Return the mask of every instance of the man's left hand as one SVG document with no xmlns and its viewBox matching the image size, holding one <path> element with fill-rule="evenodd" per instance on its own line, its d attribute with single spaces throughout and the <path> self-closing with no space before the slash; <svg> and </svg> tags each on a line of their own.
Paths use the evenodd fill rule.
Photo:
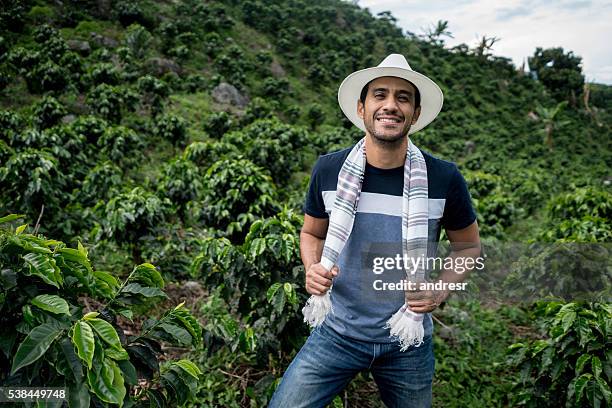
<svg viewBox="0 0 612 408">
<path fill-rule="evenodd" d="M 437 291 L 425 290 L 423 291 L 406 291 L 405 296 L 406 301 L 411 310 L 416 313 L 428 313 L 434 311 L 448 296 L 448 291 Z"/>
</svg>

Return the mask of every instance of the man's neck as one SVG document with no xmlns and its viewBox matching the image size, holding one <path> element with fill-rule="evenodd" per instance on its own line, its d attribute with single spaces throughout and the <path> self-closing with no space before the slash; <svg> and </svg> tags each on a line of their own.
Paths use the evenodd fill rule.
<svg viewBox="0 0 612 408">
<path fill-rule="evenodd" d="M 408 136 L 404 137 L 401 142 L 394 145 L 377 143 L 369 134 L 366 134 L 365 146 L 367 163 L 375 167 L 383 169 L 387 169 L 400 167 L 404 165 L 405 161 L 408 142 Z"/>
</svg>

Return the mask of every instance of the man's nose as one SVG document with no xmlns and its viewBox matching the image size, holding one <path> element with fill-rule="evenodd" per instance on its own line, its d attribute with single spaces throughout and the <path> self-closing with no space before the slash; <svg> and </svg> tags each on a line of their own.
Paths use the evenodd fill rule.
<svg viewBox="0 0 612 408">
<path fill-rule="evenodd" d="M 385 102 L 383 106 L 383 110 L 386 111 L 391 112 L 395 112 L 399 109 L 397 103 L 396 99 L 394 97 L 390 96 L 391 97 L 386 98 Z"/>
</svg>

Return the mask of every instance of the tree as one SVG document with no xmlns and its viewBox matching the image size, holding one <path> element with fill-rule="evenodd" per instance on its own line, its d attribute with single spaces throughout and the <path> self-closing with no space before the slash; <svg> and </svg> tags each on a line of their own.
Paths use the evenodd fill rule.
<svg viewBox="0 0 612 408">
<path fill-rule="evenodd" d="M 559 101 L 567 100 L 572 106 L 576 106 L 577 98 L 582 94 L 584 82 L 584 75 L 582 74 L 581 57 L 574 55 L 572 51 L 565 53 L 562 47 L 546 49 L 538 47 L 533 56 L 528 58 L 530 69 L 536 73 L 539 80 L 551 93 L 553 97 Z"/>
<path fill-rule="evenodd" d="M 537 106 L 536 109 L 540 120 L 544 126 L 542 130 L 545 134 L 545 142 L 548 147 L 552 150 L 553 146 L 553 133 L 555 129 L 558 129 L 568 124 L 570 121 L 559 121 L 557 117 L 563 110 L 567 105 L 567 101 L 562 101 L 553 108 L 546 108 L 542 106 Z"/>
<path fill-rule="evenodd" d="M 433 26 L 428 29 L 425 35 L 426 38 L 433 43 L 440 45 L 444 45 L 444 41 L 440 38 L 446 36 L 444 37 L 454 38 L 450 31 L 448 29 L 448 21 L 444 20 L 438 20 L 437 25 Z"/>
</svg>

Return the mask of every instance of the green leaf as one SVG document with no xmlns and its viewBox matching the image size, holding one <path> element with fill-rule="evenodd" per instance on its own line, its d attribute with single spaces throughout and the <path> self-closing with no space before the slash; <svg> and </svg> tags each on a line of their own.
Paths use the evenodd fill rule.
<svg viewBox="0 0 612 408">
<path fill-rule="evenodd" d="M 156 287 L 145 287 L 137 283 L 129 283 L 122 289 L 121 293 L 127 293 L 132 294 L 141 295 L 147 298 L 158 297 L 167 297 L 167 295 L 160 289 Z"/>
<path fill-rule="evenodd" d="M 157 329 L 161 330 L 169 335 L 174 341 L 174 342 L 178 343 L 182 345 L 188 345 L 192 343 L 192 337 L 187 330 L 183 328 L 173 324 L 167 323 L 162 323 L 157 326 L 156 330 Z M 163 336 L 161 336 L 163 340 Z"/>
<path fill-rule="evenodd" d="M 90 408 L 90 396 L 88 388 L 80 384 L 75 384 L 70 386 L 68 394 L 68 402 L 70 408 Z"/>
<path fill-rule="evenodd" d="M 20 218 L 24 218 L 26 216 L 22 214 L 10 214 L 8 215 L 0 218 L 0 224 L 13 221 Z"/>
<path fill-rule="evenodd" d="M 565 313 L 562 319 L 562 324 L 564 332 L 567 332 L 572 325 L 576 317 L 576 313 L 574 311 L 570 311 L 570 312 Z"/>
<path fill-rule="evenodd" d="M 603 396 L 607 404 L 607 406 L 611 406 L 609 405 L 612 404 L 612 393 L 608 384 L 603 378 L 597 376 L 596 381 Z"/>
<path fill-rule="evenodd" d="M 88 325 L 89 323 L 101 339 L 113 348 L 118 351 L 123 351 L 119 336 L 114 327 L 109 323 L 102 319 L 96 318 L 87 319 Z"/>
<path fill-rule="evenodd" d="M 274 296 L 279 289 L 282 285 L 282 284 L 277 282 L 270 286 L 266 294 L 267 300 L 270 304 L 271 303 Z"/>
<path fill-rule="evenodd" d="M 16 232 L 15 230 L 16 235 L 18 235 L 22 234 L 25 229 L 27 228 L 28 224 L 24 224 L 16 228 Z"/>
<path fill-rule="evenodd" d="M 63 329 L 54 324 L 46 323 L 32 329 L 25 339 L 19 346 L 17 351 L 13 359 L 11 374 L 13 374 L 18 370 L 38 360 L 48 349 L 58 336 L 62 333 Z"/>
<path fill-rule="evenodd" d="M 56 295 L 42 294 L 44 295 L 39 295 L 32 299 L 31 303 L 41 309 L 57 314 L 63 314 L 70 315 L 68 302 L 62 298 Z"/>
<path fill-rule="evenodd" d="M 94 370 L 89 370 L 87 375 L 90 388 L 102 401 L 115 404 L 122 406 L 126 391 L 122 373 L 120 369 L 116 363 L 109 359 L 104 359 L 104 363 L 99 366 L 97 364 Z"/>
<path fill-rule="evenodd" d="M 95 318 L 100 314 L 98 312 L 92 311 L 87 313 L 83 316 L 83 320 L 87 320 Z"/>
<path fill-rule="evenodd" d="M 127 360 L 129 359 L 129 355 L 125 349 L 117 350 L 113 348 L 106 348 L 104 351 L 105 356 L 110 358 L 116 361 Z"/>
<path fill-rule="evenodd" d="M 581 374 L 585 366 L 591 358 L 592 356 L 588 354 L 582 354 L 578 359 L 576 363 L 575 374 L 577 376 Z"/>
<path fill-rule="evenodd" d="M 43 254 L 37 253 L 29 253 L 23 256 L 24 259 L 29 266 L 29 273 L 39 277 L 46 283 L 59 289 L 61 282 L 61 277 L 59 274 L 59 270 L 55 264 L 55 260 Z"/>
<path fill-rule="evenodd" d="M 61 348 L 68 365 L 72 372 L 76 383 L 81 383 L 83 380 L 83 366 L 80 359 L 76 354 L 73 345 L 68 337 L 64 337 L 60 342 Z"/>
<path fill-rule="evenodd" d="M 121 370 L 123 374 L 125 381 L 126 382 L 131 385 L 136 385 L 138 382 L 138 378 L 136 370 L 133 364 L 127 358 L 126 360 L 116 361 Z"/>
<path fill-rule="evenodd" d="M 86 321 L 77 321 L 73 328 L 72 342 L 76 347 L 78 356 L 86 363 L 88 368 L 91 369 L 95 348 L 94 334 L 91 326 Z"/>
<path fill-rule="evenodd" d="M 592 377 L 592 375 L 587 373 L 588 374 L 583 374 L 575 380 L 575 399 L 578 404 L 582 400 L 582 395 L 588 383 Z"/>
<path fill-rule="evenodd" d="M 252 242 L 250 246 L 250 257 L 255 258 L 265 252 L 266 248 L 266 240 L 263 238 L 255 238 Z"/>
<path fill-rule="evenodd" d="M 180 367 L 190 375 L 196 379 L 198 379 L 201 374 L 202 376 L 202 373 L 198 367 L 192 362 L 188 360 L 184 359 L 174 362 L 174 364 Z"/>
<path fill-rule="evenodd" d="M 596 378 L 599 378 L 601 374 L 602 370 L 602 365 L 601 361 L 598 356 L 593 356 L 591 363 L 593 373 Z"/>
<path fill-rule="evenodd" d="M 194 341 L 194 345 L 198 345 L 202 339 L 202 327 L 194 316 L 190 313 L 188 309 L 184 307 L 184 301 L 182 303 L 176 306 L 172 312 L 172 316 L 183 324 L 183 327 L 189 332 L 192 337 Z"/>
<path fill-rule="evenodd" d="M 161 275 L 157 269 L 153 265 L 149 263 L 144 263 L 135 267 L 135 268 L 128 278 L 128 282 L 139 282 L 147 286 L 157 288 L 164 288 L 164 281 Z"/>
</svg>

